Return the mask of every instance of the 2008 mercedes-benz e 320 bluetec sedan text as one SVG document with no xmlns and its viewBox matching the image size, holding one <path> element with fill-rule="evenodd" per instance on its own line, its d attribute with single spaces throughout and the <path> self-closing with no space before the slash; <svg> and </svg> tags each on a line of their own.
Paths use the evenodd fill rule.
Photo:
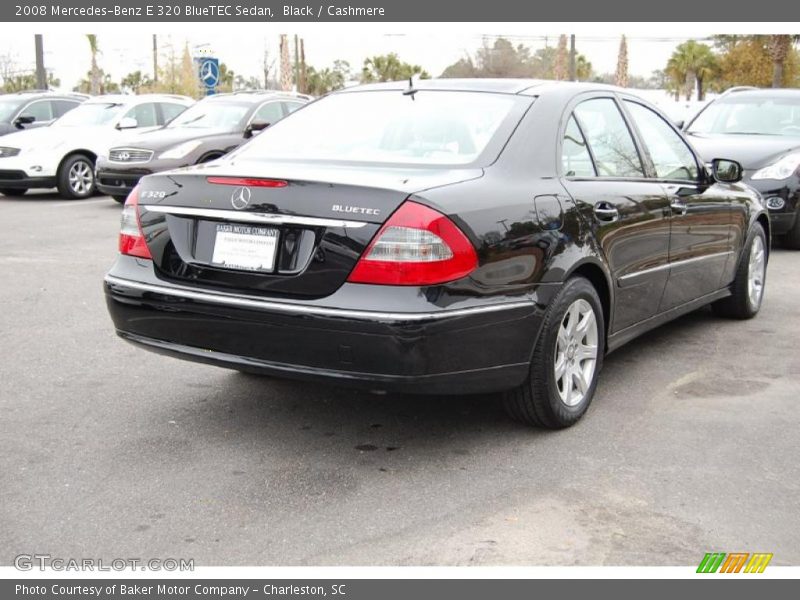
<svg viewBox="0 0 800 600">
<path fill-rule="evenodd" d="M 739 318 L 752 317 L 762 305 L 770 225 L 758 194 L 738 183 L 742 167 L 733 161 L 717 160 L 707 168 L 669 122 L 651 106 L 619 89 L 594 85 L 510 80 L 432 81 L 370 85 L 334 93 L 297 111 L 227 157 L 209 164 L 143 178 L 123 208 L 120 255 L 104 281 L 109 308 L 119 336 L 153 351 L 246 371 L 359 385 L 372 389 L 433 393 L 503 392 L 511 416 L 540 427 L 565 427 L 578 420 L 591 402 L 604 354 L 656 325 L 711 302 L 718 313 Z"/>
</svg>

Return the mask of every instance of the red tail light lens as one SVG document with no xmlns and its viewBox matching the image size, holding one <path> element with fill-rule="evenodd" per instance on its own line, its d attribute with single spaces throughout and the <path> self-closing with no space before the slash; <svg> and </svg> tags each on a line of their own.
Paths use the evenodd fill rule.
<svg viewBox="0 0 800 600">
<path fill-rule="evenodd" d="M 206 178 L 208 183 L 215 184 L 239 186 L 256 187 L 279 188 L 286 187 L 289 183 L 284 180 L 234 177 L 229 177 L 211 176 Z"/>
<path fill-rule="evenodd" d="M 390 285 L 430 285 L 448 282 L 464 277 L 477 268 L 477 256 L 473 246 L 463 232 L 446 216 L 426 206 L 406 200 L 381 228 L 349 276 L 349 282 Z"/>
<path fill-rule="evenodd" d="M 121 254 L 143 258 L 152 259 L 143 234 L 139 217 L 139 207 L 138 203 L 139 189 L 137 185 L 130 193 L 123 208 L 121 216 L 121 225 L 119 239 L 119 250 Z"/>
</svg>

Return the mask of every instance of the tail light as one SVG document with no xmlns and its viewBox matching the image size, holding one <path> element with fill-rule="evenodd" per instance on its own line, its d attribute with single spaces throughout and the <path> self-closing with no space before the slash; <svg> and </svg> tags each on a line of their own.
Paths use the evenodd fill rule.
<svg viewBox="0 0 800 600">
<path fill-rule="evenodd" d="M 121 254 L 143 258 L 150 259 L 152 258 L 144 237 L 139 216 L 139 207 L 138 203 L 139 191 L 139 187 L 137 186 L 130 192 L 122 210 L 121 219 L 121 225 L 119 239 L 119 250 Z"/>
<path fill-rule="evenodd" d="M 477 267 L 477 256 L 473 246 L 463 232 L 446 216 L 426 206 L 406 200 L 381 228 L 349 276 L 349 282 L 390 285 L 432 285 L 455 280 L 467 275 Z"/>
</svg>

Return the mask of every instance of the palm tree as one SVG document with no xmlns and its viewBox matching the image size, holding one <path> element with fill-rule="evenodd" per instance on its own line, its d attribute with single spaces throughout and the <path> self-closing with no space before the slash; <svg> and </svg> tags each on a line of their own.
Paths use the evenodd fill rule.
<svg viewBox="0 0 800 600">
<path fill-rule="evenodd" d="M 90 81 L 90 92 L 92 95 L 96 95 L 100 93 L 101 83 L 101 74 L 97 62 L 97 56 L 100 52 L 99 49 L 97 37 L 95 34 L 86 34 L 87 39 L 90 46 L 91 58 Z"/>
<path fill-rule="evenodd" d="M 622 34 L 618 54 L 618 61 L 615 76 L 615 85 L 622 87 L 627 87 L 628 83 L 628 53 L 626 36 Z"/>
<path fill-rule="evenodd" d="M 773 62 L 773 69 L 772 88 L 778 88 L 782 86 L 784 67 L 786 59 L 793 45 L 797 40 L 798 36 L 792 35 L 771 35 L 769 41 L 769 52 Z"/>
<path fill-rule="evenodd" d="M 709 46 L 691 39 L 677 46 L 669 60 L 665 71 L 672 81 L 676 90 L 684 89 L 687 102 L 691 97 L 692 87 L 696 87 L 698 101 L 704 100 L 705 94 L 705 82 L 710 78 L 716 75 L 718 68 L 717 59 Z"/>
</svg>

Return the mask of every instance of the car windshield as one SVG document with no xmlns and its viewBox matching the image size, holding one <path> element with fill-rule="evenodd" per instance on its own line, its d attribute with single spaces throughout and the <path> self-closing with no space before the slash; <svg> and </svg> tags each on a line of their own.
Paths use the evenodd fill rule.
<svg viewBox="0 0 800 600">
<path fill-rule="evenodd" d="M 418 91 L 411 95 L 406 95 L 397 90 L 338 93 L 309 104 L 267 129 L 236 153 L 239 157 L 249 159 L 286 159 L 434 165 L 462 165 L 474 162 L 495 138 L 506 140 L 519 117 L 512 109 L 532 100 L 517 96 L 489 93 L 438 91 Z"/>
<path fill-rule="evenodd" d="M 243 103 L 225 103 L 214 101 L 200 102 L 185 111 L 168 124 L 168 128 L 217 129 L 232 130 L 237 128 L 252 105 Z"/>
<path fill-rule="evenodd" d="M 797 98 L 779 97 L 766 97 L 760 95 L 751 97 L 734 96 L 714 102 L 701 112 L 687 130 L 692 133 L 721 134 L 740 134 L 786 136 L 800 136 L 800 94 Z"/>
<path fill-rule="evenodd" d="M 110 102 L 106 103 L 96 103 L 85 103 L 68 112 L 62 117 L 54 122 L 53 126 L 81 127 L 82 126 L 100 126 L 109 124 L 119 115 L 122 110 L 124 105 Z"/>
<path fill-rule="evenodd" d="M 7 122 L 16 112 L 22 104 L 19 100 L 5 100 L 0 102 L 0 122 Z"/>
</svg>

